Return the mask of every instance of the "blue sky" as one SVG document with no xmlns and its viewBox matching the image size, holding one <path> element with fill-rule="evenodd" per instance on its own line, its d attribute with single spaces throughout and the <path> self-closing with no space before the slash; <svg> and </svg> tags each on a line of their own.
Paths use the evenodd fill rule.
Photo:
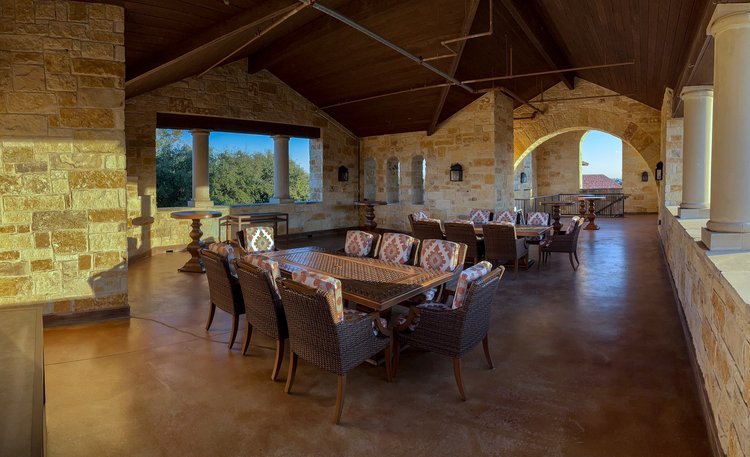
<svg viewBox="0 0 750 457">
<path fill-rule="evenodd" d="M 217 151 L 222 151 L 225 149 L 232 151 L 238 150 L 249 153 L 258 152 L 263 152 L 267 150 L 273 151 L 273 140 L 270 136 L 221 132 L 211 132 L 209 138 L 209 143 L 212 148 Z M 309 172 L 309 139 L 297 138 L 290 138 L 290 160 L 296 162 L 305 170 Z M 190 145 L 192 144 L 192 137 L 189 131 L 183 131 L 183 140 Z"/>
<path fill-rule="evenodd" d="M 582 174 L 603 174 L 611 178 L 622 178 L 622 141 L 618 138 L 609 134 L 600 131 L 592 130 L 583 139 L 581 144 L 582 160 L 588 162 L 590 166 L 584 166 L 582 170 Z"/>
</svg>

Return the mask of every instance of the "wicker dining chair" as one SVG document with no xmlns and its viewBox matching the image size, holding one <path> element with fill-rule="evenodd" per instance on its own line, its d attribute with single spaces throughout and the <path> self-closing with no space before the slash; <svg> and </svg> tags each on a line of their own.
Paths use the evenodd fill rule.
<svg viewBox="0 0 750 457">
<path fill-rule="evenodd" d="M 251 226 L 237 232 L 237 237 L 240 245 L 246 253 L 268 252 L 276 250 L 274 227 L 270 226 Z"/>
<path fill-rule="evenodd" d="M 449 305 L 441 306 L 411 306 L 408 316 L 396 327 L 394 353 L 394 376 L 398 369 L 400 347 L 407 345 L 413 348 L 431 351 L 452 358 L 455 377 L 461 400 L 466 400 L 461 368 L 461 358 L 469 351 L 482 342 L 485 355 L 489 368 L 494 369 L 489 347 L 488 332 L 492 305 L 499 282 L 506 270 L 501 266 L 470 283 L 461 307 L 453 308 Z"/>
<path fill-rule="evenodd" d="M 446 240 L 465 244 L 467 246 L 466 257 L 466 261 L 470 260 L 473 264 L 477 264 L 484 256 L 484 242 L 483 238 L 477 236 L 473 224 L 464 222 L 448 222 L 444 223 Z"/>
<path fill-rule="evenodd" d="M 349 256 L 362 257 L 376 257 L 380 248 L 381 235 L 377 233 L 355 230 L 348 230 L 346 236 L 345 247 L 339 251 Z"/>
<path fill-rule="evenodd" d="M 575 272 L 580 264 L 578 257 L 577 248 L 579 235 L 583 224 L 583 219 L 575 216 L 568 225 L 567 229 L 563 232 L 554 235 L 549 239 L 542 242 L 539 247 L 539 264 L 538 269 L 541 269 L 542 263 L 546 263 L 552 252 L 569 253 L 569 261 Z"/>
<path fill-rule="evenodd" d="M 514 277 L 517 277 L 519 266 L 519 259 L 528 258 L 528 250 L 523 239 L 517 239 L 514 225 L 506 223 L 492 223 L 483 226 L 483 230 L 485 247 L 485 258 L 493 262 L 494 265 L 498 265 L 508 262 L 513 262 L 514 266 Z"/>
<path fill-rule="evenodd" d="M 458 243 L 445 240 L 427 239 L 422 241 L 419 258 L 419 265 L 423 268 L 439 270 L 447 272 L 457 272 L 462 270 L 466 260 L 467 246 L 465 243 Z M 429 301 L 440 300 L 456 290 L 456 286 L 458 279 L 458 274 L 455 277 L 443 285 L 430 289 L 404 303 L 411 304 Z"/>
<path fill-rule="evenodd" d="M 421 241 L 418 239 L 405 234 L 391 232 L 383 233 L 380 247 L 376 258 L 381 260 L 399 263 L 409 265 L 417 265 L 419 249 Z"/>
<path fill-rule="evenodd" d="M 440 221 L 436 220 L 426 220 L 424 221 L 414 221 L 412 224 L 412 235 L 416 238 L 421 240 L 430 239 L 444 239 L 444 236 Z"/>
<path fill-rule="evenodd" d="M 420 221 L 429 220 L 430 218 L 428 213 L 420 210 L 414 213 L 409 214 L 408 217 L 409 225 L 413 234 L 413 223 L 416 221 Z"/>
<path fill-rule="evenodd" d="M 381 351 L 385 351 L 386 371 L 387 380 L 391 381 L 392 332 L 383 326 L 377 313 L 372 313 L 363 318 L 351 321 L 345 320 L 335 323 L 330 311 L 334 295 L 288 279 L 281 279 L 277 281 L 288 324 L 291 357 L 285 389 L 285 393 L 290 393 L 294 380 L 299 357 L 322 369 L 338 376 L 337 397 L 333 421 L 336 425 L 341 417 L 347 373 Z M 374 333 L 373 328 L 379 329 Z"/>
<path fill-rule="evenodd" d="M 233 345 L 238 331 L 239 321 L 239 316 L 245 313 L 245 307 L 239 282 L 230 269 L 230 259 L 223 255 L 205 248 L 199 251 L 205 266 L 209 289 L 210 301 L 209 315 L 206 326 L 206 332 L 210 329 L 214 316 L 217 307 L 231 315 L 233 320 L 231 335 L 228 344 L 230 350 Z"/>
<path fill-rule="evenodd" d="M 489 222 L 493 220 L 494 214 L 493 210 L 483 209 L 471 209 L 468 219 L 472 222 L 476 224 L 484 224 Z"/>
<path fill-rule="evenodd" d="M 279 277 L 278 264 L 274 265 L 275 262 L 263 256 L 257 255 L 250 255 L 236 261 L 236 269 L 246 312 L 247 330 L 241 354 L 246 355 L 254 328 L 266 336 L 276 341 L 276 347 L 275 360 L 271 376 L 272 381 L 277 380 L 284 357 L 285 342 L 288 337 L 288 329 L 285 314 L 275 280 Z"/>
</svg>

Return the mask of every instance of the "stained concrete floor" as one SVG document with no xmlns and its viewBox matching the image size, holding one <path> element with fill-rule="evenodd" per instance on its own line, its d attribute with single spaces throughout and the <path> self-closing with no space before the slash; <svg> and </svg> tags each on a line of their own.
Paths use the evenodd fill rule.
<svg viewBox="0 0 750 457">
<path fill-rule="evenodd" d="M 634 216 L 618 220 L 603 220 L 599 232 L 582 232 L 580 242 L 581 269 L 574 274 L 565 256 L 556 255 L 544 270 L 522 271 L 517 279 L 505 276 L 495 299 L 491 330 L 491 347 L 496 369 L 487 371 L 481 347 L 466 356 L 463 371 L 469 401 L 459 401 L 449 360 L 430 353 L 408 351 L 403 354 L 397 380 L 386 384 L 383 368 L 364 365 L 350 373 L 341 426 L 331 426 L 336 378 L 301 361 L 293 395 L 283 394 L 284 364 L 282 382 L 271 382 L 272 342 L 255 332 L 248 357 L 225 347 L 231 320 L 219 311 L 209 334 L 203 330 L 208 298 L 205 276 L 177 273 L 176 269 L 187 259 L 185 253 L 165 254 L 131 264 L 129 276 L 132 318 L 45 330 L 48 446 L 49 456 L 351 456 L 355 455 L 504 456 L 708 456 L 709 448 L 678 315 L 659 248 L 654 216 Z M 333 246 L 342 240 L 326 239 L 321 242 Z"/>
</svg>

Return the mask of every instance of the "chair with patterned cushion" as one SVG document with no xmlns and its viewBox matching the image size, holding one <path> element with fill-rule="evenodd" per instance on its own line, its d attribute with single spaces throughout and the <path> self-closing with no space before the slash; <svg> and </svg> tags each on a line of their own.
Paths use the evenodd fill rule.
<svg viewBox="0 0 750 457">
<path fill-rule="evenodd" d="M 467 245 L 463 243 L 458 243 L 450 241 L 434 239 L 427 239 L 422 241 L 422 246 L 420 251 L 419 266 L 423 268 L 437 270 L 445 272 L 454 272 L 463 268 L 466 259 Z M 430 289 L 412 300 L 418 302 L 431 302 L 444 296 L 447 291 L 454 291 L 456 286 L 457 278 L 456 278 L 439 287 Z"/>
<path fill-rule="evenodd" d="M 489 349 L 488 332 L 492 305 L 497 288 L 505 270 L 502 266 L 492 271 L 489 262 L 482 262 L 462 272 L 460 276 L 456 293 L 451 304 L 437 303 L 426 303 L 410 308 L 408 316 L 399 320 L 396 330 L 394 352 L 394 377 L 399 365 L 399 347 L 407 345 L 413 348 L 430 351 L 449 357 L 453 360 L 454 374 L 461 400 L 466 400 L 461 370 L 461 358 L 482 341 L 485 355 L 489 368 L 494 369 Z"/>
<path fill-rule="evenodd" d="M 466 262 L 471 261 L 472 264 L 477 264 L 484 256 L 484 242 L 483 238 L 476 235 L 474 225 L 469 221 L 453 221 L 444 223 L 446 240 L 461 243 L 467 245 Z"/>
<path fill-rule="evenodd" d="M 378 258 L 381 260 L 403 264 L 416 265 L 420 243 L 420 240 L 405 234 L 388 232 L 383 234 L 380 248 L 378 252 Z"/>
<path fill-rule="evenodd" d="M 381 237 L 378 233 L 373 233 L 357 230 L 351 230 L 347 232 L 345 244 L 343 251 L 346 255 L 356 257 L 375 257 L 378 251 L 380 244 Z"/>
<path fill-rule="evenodd" d="M 577 253 L 577 246 L 579 236 L 584 220 L 575 215 L 570 221 L 565 231 L 554 235 L 549 239 L 542 242 L 539 247 L 539 270 L 544 262 L 546 264 L 552 252 L 568 253 L 570 263 L 575 272 L 580 264 Z M 574 257 L 577 265 L 573 261 Z"/>
<path fill-rule="evenodd" d="M 239 283 L 241 287 L 246 313 L 247 329 L 242 351 L 243 356 L 247 352 L 250 342 L 253 330 L 256 329 L 266 336 L 276 341 L 276 348 L 275 361 L 271 376 L 272 381 L 276 381 L 283 361 L 285 341 L 288 337 L 287 323 L 277 286 L 276 281 L 280 276 L 278 262 L 258 254 L 252 254 L 243 257 L 236 262 L 236 266 Z"/>
<path fill-rule="evenodd" d="M 513 224 L 505 222 L 494 222 L 484 226 L 483 230 L 485 245 L 485 259 L 492 261 L 493 265 L 501 265 L 507 262 L 512 262 L 514 265 L 514 277 L 517 277 L 519 266 L 519 259 L 528 258 L 528 251 L 524 238 L 518 239 L 516 235 L 515 227 Z"/>
<path fill-rule="evenodd" d="M 391 381 L 391 363 L 392 333 L 384 327 L 377 313 L 355 315 L 351 312 L 344 312 L 341 294 L 341 284 L 337 279 L 303 270 L 293 273 L 293 280 L 284 279 L 278 280 L 281 297 L 288 323 L 291 358 L 285 392 L 290 393 L 294 380 L 299 357 L 318 367 L 338 376 L 337 398 L 333 422 L 338 423 L 341 417 L 347 373 L 381 351 L 385 351 L 386 371 L 387 380 Z"/>
<path fill-rule="evenodd" d="M 545 212 L 529 212 L 526 216 L 526 224 L 536 226 L 549 226 L 551 223 L 551 218 L 549 213 Z"/>
<path fill-rule="evenodd" d="M 413 222 L 412 227 L 412 236 L 420 240 L 431 239 L 444 239 L 442 224 L 439 220 L 431 219 L 432 220 L 418 221 Z"/>
<path fill-rule="evenodd" d="M 506 210 L 501 212 L 498 212 L 493 222 L 508 222 L 514 224 L 518 223 L 518 213 L 515 211 Z"/>
<path fill-rule="evenodd" d="M 237 232 L 238 239 L 240 244 L 245 251 L 249 253 L 255 253 L 268 252 L 276 250 L 274 228 L 270 226 L 251 226 Z"/>
<path fill-rule="evenodd" d="M 231 315 L 233 319 L 232 330 L 228 346 L 230 350 L 236 338 L 239 321 L 239 316 L 245 313 L 245 308 L 240 284 L 232 271 L 234 267 L 234 259 L 233 250 L 222 243 L 213 243 L 206 248 L 201 249 L 200 253 L 205 266 L 208 283 L 210 299 L 210 309 L 205 331 L 209 331 L 217 307 Z M 223 247 L 217 245 L 225 245 Z"/>
<path fill-rule="evenodd" d="M 408 215 L 408 217 L 409 225 L 413 233 L 413 223 L 416 221 L 425 221 L 430 219 L 429 215 L 426 211 L 421 210 L 414 213 Z"/>
<path fill-rule="evenodd" d="M 493 218 L 494 213 L 488 209 L 471 209 L 469 216 L 469 220 L 474 223 L 480 225 L 490 222 Z"/>
</svg>

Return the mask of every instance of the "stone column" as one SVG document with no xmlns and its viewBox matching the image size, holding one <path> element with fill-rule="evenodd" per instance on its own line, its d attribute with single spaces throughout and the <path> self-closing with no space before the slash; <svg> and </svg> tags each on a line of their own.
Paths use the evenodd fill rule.
<svg viewBox="0 0 750 457">
<path fill-rule="evenodd" d="M 713 106 L 713 86 L 688 86 L 683 88 L 681 95 L 684 105 L 684 129 L 682 202 L 679 208 L 679 217 L 683 219 L 708 218 L 709 214 L 710 189 Z"/>
<path fill-rule="evenodd" d="M 193 139 L 192 160 L 192 200 L 188 201 L 188 206 L 195 207 L 204 207 L 213 206 L 213 202 L 210 200 L 209 185 L 209 130 L 194 129 L 190 131 Z"/>
<path fill-rule="evenodd" d="M 274 145 L 274 195 L 270 200 L 271 203 L 290 203 L 294 201 L 290 198 L 289 185 L 289 144 L 290 136 L 282 135 L 273 135 Z"/>
<path fill-rule="evenodd" d="M 710 250 L 725 250 L 750 249 L 750 159 L 750 72 L 750 3 L 737 4 L 721 4 L 717 6 L 707 31 L 714 37 L 714 102 L 710 210 L 710 219 L 702 232 L 702 240 Z"/>
</svg>

